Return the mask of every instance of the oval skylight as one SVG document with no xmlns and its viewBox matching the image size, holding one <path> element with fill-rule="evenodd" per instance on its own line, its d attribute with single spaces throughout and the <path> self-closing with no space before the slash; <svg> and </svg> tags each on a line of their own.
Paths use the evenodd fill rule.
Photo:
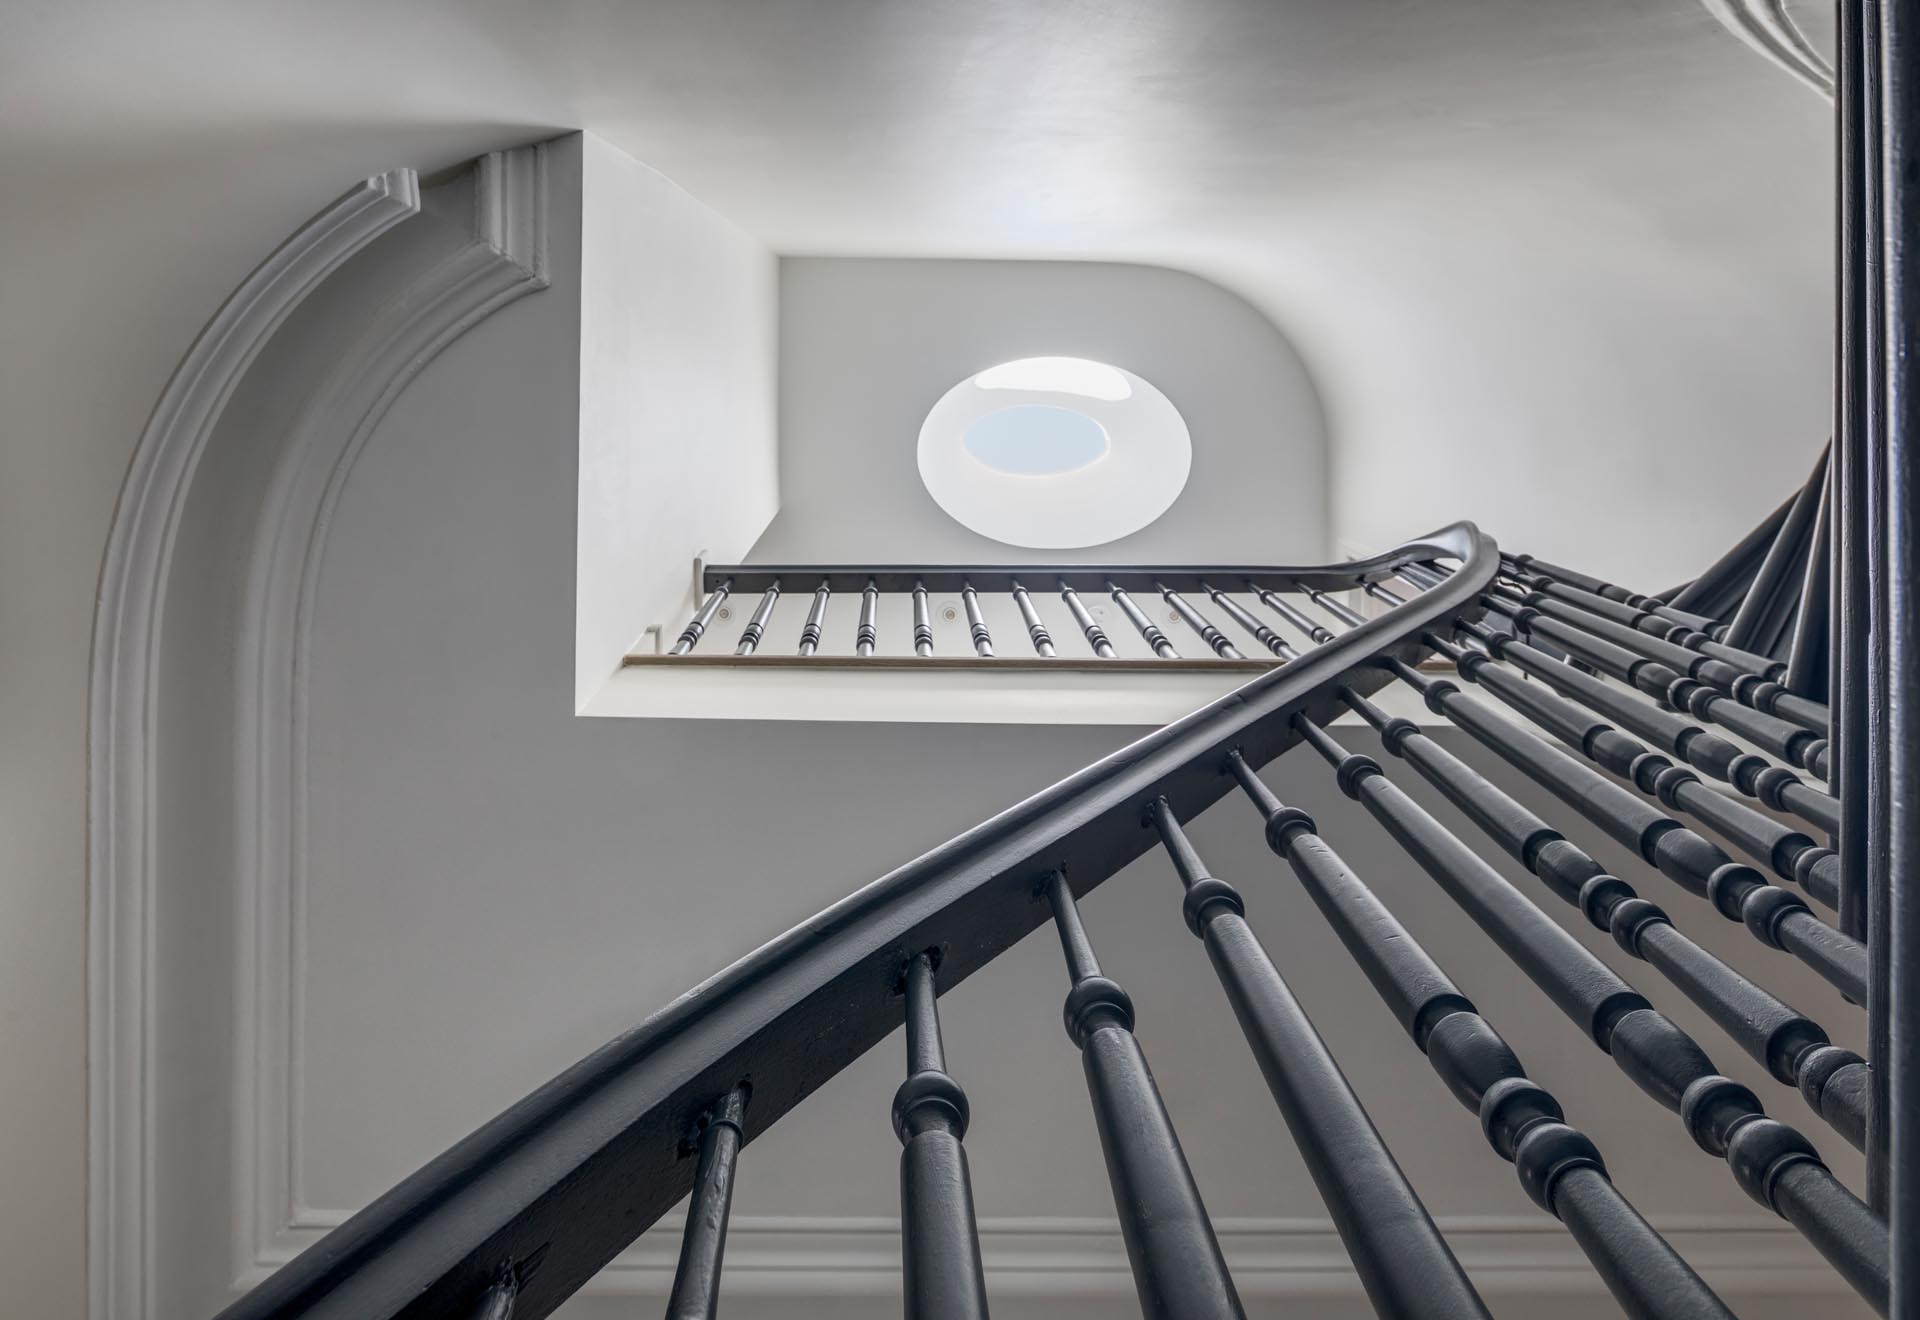
<svg viewBox="0 0 1920 1320">
<path fill-rule="evenodd" d="M 923 483 L 941 508 L 968 528 L 1006 544 L 1034 548 L 1072 548 L 1104 544 L 1147 526 L 1168 509 L 1184 488 L 1191 466 L 1191 439 L 1183 419 L 1166 396 L 1149 382 L 1121 368 L 1084 358 L 1054 356 L 1019 359 L 982 370 L 951 388 L 930 410 L 919 436 L 918 461 Z"/>
<path fill-rule="evenodd" d="M 1019 404 L 984 414 L 968 425 L 962 436 L 965 449 L 995 472 L 1028 476 L 1052 476 L 1077 470 L 1105 456 L 1111 442 L 1102 424 L 1078 409 L 1040 404 Z"/>
</svg>

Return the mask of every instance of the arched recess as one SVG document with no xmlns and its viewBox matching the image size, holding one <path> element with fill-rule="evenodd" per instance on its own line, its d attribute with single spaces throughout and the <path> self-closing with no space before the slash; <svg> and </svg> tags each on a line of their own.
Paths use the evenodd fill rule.
<svg viewBox="0 0 1920 1320">
<path fill-rule="evenodd" d="M 330 505 L 361 446 L 411 380 L 448 345 L 503 305 L 545 286 L 546 148 L 533 146 L 492 154 L 428 181 L 403 168 L 366 180 L 294 233 L 235 290 L 197 339 L 163 393 L 138 444 L 109 536 L 97 608 L 89 694 L 89 1124 L 88 1293 L 93 1320 L 145 1320 L 163 1313 L 155 1183 L 156 1019 L 154 1004 L 160 793 L 170 782 L 156 759 L 167 629 L 200 623 L 195 600 L 175 587 L 205 588 L 197 550 L 211 543 L 202 523 L 218 520 L 236 565 L 228 594 L 238 620 L 230 669 L 231 779 L 233 877 L 242 888 L 286 871 L 269 863 L 287 822 L 302 593 L 325 534 Z M 232 1188 L 244 1205 L 252 1187 L 244 1144 L 235 1148 Z M 256 1011 L 238 1005 L 236 1046 L 244 1051 L 259 1023 Z M 235 932 L 243 975 L 252 939 Z"/>
</svg>

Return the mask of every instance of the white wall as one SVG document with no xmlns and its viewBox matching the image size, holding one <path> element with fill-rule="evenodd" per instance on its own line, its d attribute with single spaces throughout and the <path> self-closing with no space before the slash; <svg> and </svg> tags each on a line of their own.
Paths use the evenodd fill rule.
<svg viewBox="0 0 1920 1320">
<path fill-rule="evenodd" d="M 781 262 L 781 512 L 752 552 L 757 561 L 1033 562 L 1036 555 L 974 533 L 940 510 L 919 480 L 915 447 L 925 414 L 949 388 L 977 371 L 1010 359 L 1046 355 L 1086 356 L 1131 370 L 1160 388 L 1181 412 L 1193 437 L 1193 465 L 1186 488 L 1172 508 L 1145 529 L 1099 547 L 1038 555 L 1049 562 L 1320 562 L 1326 550 L 1326 436 L 1317 393 L 1291 346 L 1272 323 L 1235 294 L 1198 277 L 1157 267 L 1090 262 L 868 260 L 788 257 Z"/>
<path fill-rule="evenodd" d="M 648 624 L 674 625 L 691 589 L 691 562 L 697 554 L 736 560 L 763 531 L 779 503 L 775 436 L 776 260 L 765 247 L 652 169 L 591 134 L 584 134 L 581 220 L 579 485 L 575 683 L 581 705 L 605 682 Z"/>
</svg>

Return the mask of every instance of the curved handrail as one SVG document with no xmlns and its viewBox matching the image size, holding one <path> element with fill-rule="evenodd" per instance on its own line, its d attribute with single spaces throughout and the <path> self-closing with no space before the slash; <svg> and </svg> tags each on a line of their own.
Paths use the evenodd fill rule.
<svg viewBox="0 0 1920 1320">
<path fill-rule="evenodd" d="M 1230 750 L 1258 768 L 1298 740 L 1291 717 L 1332 718 L 1340 685 L 1368 694 L 1390 679 L 1374 661 L 1389 654 L 1412 664 L 1428 651 L 1422 635 L 1443 620 L 1480 614 L 1478 600 L 1499 569 L 1498 547 L 1472 524 L 1461 521 L 1379 556 L 1342 565 L 1244 570 L 1265 579 L 1297 579 L 1328 589 L 1378 579 L 1404 563 L 1448 556 L 1462 565 L 1444 584 L 1277 668 L 1068 777 L 871 883 L 735 963 L 548 1082 L 405 1179 L 226 1310 L 220 1320 L 468 1316 L 505 1270 L 516 1278 L 515 1320 L 547 1315 L 687 1193 L 695 1172 L 684 1143 L 703 1110 L 739 1083 L 752 1088 L 743 1131 L 749 1141 L 898 1026 L 904 1014 L 897 979 L 911 954 L 937 949 L 945 991 L 1050 918 L 1038 884 L 1056 869 L 1083 895 L 1155 844 L 1145 811 L 1163 796 L 1182 822 L 1196 816 L 1234 786 L 1224 769 Z"/>
</svg>

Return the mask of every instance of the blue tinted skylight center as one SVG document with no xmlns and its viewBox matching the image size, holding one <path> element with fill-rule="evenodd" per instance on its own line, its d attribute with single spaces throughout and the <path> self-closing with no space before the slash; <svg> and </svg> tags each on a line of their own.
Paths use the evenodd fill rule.
<svg viewBox="0 0 1920 1320">
<path fill-rule="evenodd" d="M 965 450 L 991 469 L 1013 475 L 1036 476 L 1056 475 L 1082 468 L 1105 456 L 1110 446 L 1109 434 L 1098 421 L 1074 408 L 1025 403 L 987 413 L 968 425 L 962 438 Z"/>
</svg>

